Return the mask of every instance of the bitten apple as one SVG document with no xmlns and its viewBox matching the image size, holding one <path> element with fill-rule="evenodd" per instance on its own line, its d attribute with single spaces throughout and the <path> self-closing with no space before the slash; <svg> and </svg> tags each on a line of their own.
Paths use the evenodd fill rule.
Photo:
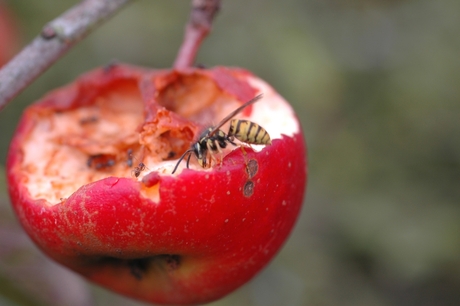
<svg viewBox="0 0 460 306">
<path fill-rule="evenodd" d="M 290 105 L 266 83 L 243 69 L 218 67 L 210 69 L 148 70 L 125 65 L 112 65 L 89 73 L 67 86 L 53 92 L 28 108 L 24 113 L 11 143 L 7 164 L 9 190 L 14 208 L 25 230 L 40 248 L 57 261 L 99 284 L 117 292 L 141 300 L 162 304 L 194 304 L 207 302 L 220 298 L 248 281 L 273 258 L 290 233 L 300 211 L 306 183 L 306 150 L 300 125 Z M 211 167 L 202 168 L 192 153 L 188 170 L 185 161 L 181 162 L 177 171 L 171 174 L 181 155 L 194 144 L 203 130 L 216 124 L 235 109 L 258 94 L 263 94 L 263 99 L 243 110 L 235 118 L 250 120 L 266 129 L 271 138 L 271 145 L 230 144 L 221 152 L 207 152 L 213 156 Z M 225 133 L 229 132 L 227 123 L 220 129 Z"/>
</svg>

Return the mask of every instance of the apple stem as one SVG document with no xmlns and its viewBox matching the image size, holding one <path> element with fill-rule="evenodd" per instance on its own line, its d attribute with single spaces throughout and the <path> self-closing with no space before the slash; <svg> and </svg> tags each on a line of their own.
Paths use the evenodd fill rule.
<svg viewBox="0 0 460 306">
<path fill-rule="evenodd" d="M 98 25 L 119 10 L 123 5 L 127 4 L 130 0 L 85 0 L 80 2 L 57 18 L 47 24 L 42 30 L 41 34 L 37 37 L 0 70 L 0 111 L 15 97 L 56 61 L 64 55 L 73 45 L 79 41 Z"/>
<path fill-rule="evenodd" d="M 182 69 L 190 67 L 194 64 L 197 53 L 202 42 L 210 32 L 212 27 L 212 23 L 215 15 L 220 9 L 220 0 L 192 0 L 192 7 L 188 23 L 185 28 L 185 32 L 183 41 L 173 66 L 176 69 Z"/>
</svg>

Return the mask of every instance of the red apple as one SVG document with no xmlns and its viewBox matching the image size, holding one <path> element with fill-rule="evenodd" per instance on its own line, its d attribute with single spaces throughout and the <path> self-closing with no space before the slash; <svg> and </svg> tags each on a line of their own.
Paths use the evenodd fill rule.
<svg viewBox="0 0 460 306">
<path fill-rule="evenodd" d="M 298 120 L 289 104 L 262 80 L 242 69 L 226 68 L 151 71 L 124 65 L 115 65 L 91 72 L 66 87 L 57 90 L 31 106 L 24 113 L 11 144 L 7 164 L 9 191 L 16 212 L 24 228 L 40 248 L 57 261 L 99 284 L 117 292 L 141 300 L 163 304 L 192 304 L 208 302 L 224 296 L 249 280 L 268 263 L 278 251 L 292 229 L 300 209 L 306 184 L 306 154 L 304 141 Z M 216 153 L 210 167 L 202 168 L 192 153 L 189 170 L 183 160 L 175 174 L 171 174 L 179 158 L 194 142 L 207 124 L 216 124 L 237 107 L 262 92 L 263 99 L 243 110 L 235 118 L 245 118 L 265 128 L 271 137 L 271 145 L 229 145 L 221 154 Z M 221 131 L 228 132 L 228 124 Z"/>
</svg>

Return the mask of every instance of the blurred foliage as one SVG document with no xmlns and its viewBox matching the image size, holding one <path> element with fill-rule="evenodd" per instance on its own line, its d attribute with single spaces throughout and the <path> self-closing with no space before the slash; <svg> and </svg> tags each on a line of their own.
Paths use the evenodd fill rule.
<svg viewBox="0 0 460 306">
<path fill-rule="evenodd" d="M 198 62 L 207 66 L 224 65 L 245 67 L 271 83 L 295 108 L 302 122 L 309 149 L 309 180 L 306 204 L 291 238 L 271 265 L 245 287 L 212 305 L 342 305 L 460 305 L 460 71 L 459 0 L 381 0 L 365 1 L 317 0 L 261 1 L 224 1 L 213 30 L 200 51 Z M 185 1 L 139 1 L 134 2 L 93 33 L 44 74 L 0 114 L 0 160 L 4 165 L 8 144 L 22 110 L 46 92 L 71 81 L 80 74 L 115 58 L 123 62 L 154 67 L 169 67 L 173 61 L 183 36 L 183 27 L 188 17 L 189 3 Z M 5 181 L 1 181 L 0 200 L 2 215 L 0 222 L 0 305 L 52 305 L 50 296 L 56 297 L 54 305 L 90 305 L 89 299 L 95 305 L 145 305 L 124 298 L 87 283 L 46 259 L 26 238 L 12 216 L 5 189 Z M 78 1 L 38 1 L 10 0 L 6 2 L 19 20 L 25 44 L 38 34 L 42 26 Z"/>
</svg>

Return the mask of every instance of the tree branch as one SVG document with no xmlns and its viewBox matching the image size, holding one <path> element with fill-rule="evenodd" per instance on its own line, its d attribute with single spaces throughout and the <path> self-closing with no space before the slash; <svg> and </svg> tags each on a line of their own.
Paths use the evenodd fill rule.
<svg viewBox="0 0 460 306">
<path fill-rule="evenodd" d="M 83 0 L 60 16 L 46 25 L 43 29 L 40 36 L 37 37 L 14 58 L 0 70 L 0 111 L 16 96 L 41 74 L 52 64 L 65 54 L 71 47 L 85 36 L 99 23 L 104 21 L 131 0 Z"/>
<path fill-rule="evenodd" d="M 192 0 L 192 12 L 191 10 L 189 21 L 186 27 L 185 32 L 184 39 L 178 54 L 174 63 L 174 68 L 179 69 L 189 67 L 193 65 L 199 48 L 203 40 L 209 33 L 212 27 L 212 22 L 216 13 L 217 13 L 220 8 L 220 0 Z"/>
</svg>

